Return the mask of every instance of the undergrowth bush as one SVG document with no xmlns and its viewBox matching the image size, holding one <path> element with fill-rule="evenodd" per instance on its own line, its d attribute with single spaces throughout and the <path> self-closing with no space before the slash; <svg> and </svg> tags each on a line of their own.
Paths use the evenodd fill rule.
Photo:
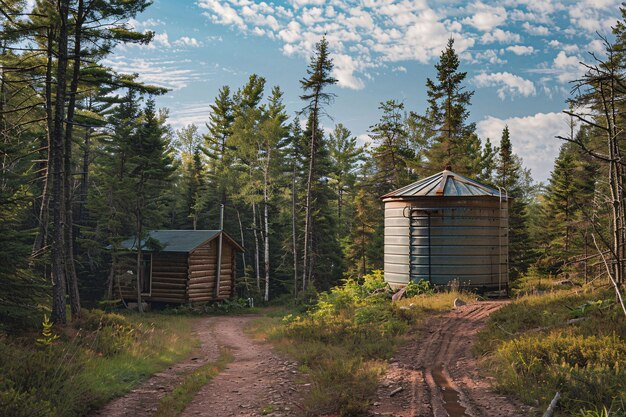
<svg viewBox="0 0 626 417">
<path fill-rule="evenodd" d="M 187 304 L 178 306 L 167 311 L 171 313 L 181 315 L 195 315 L 218 314 L 230 314 L 241 313 L 249 310 L 248 301 L 244 298 L 238 298 L 234 299 L 227 299 L 220 301 L 201 303 Z"/>
<path fill-rule="evenodd" d="M 104 312 L 100 310 L 83 310 L 83 318 L 71 326 L 66 326 L 61 334 L 57 328 L 44 326 L 42 335 L 50 343 L 37 343 L 36 339 L 43 339 L 38 335 L 25 335 L 20 339 L 10 339 L 0 336 L 0 416 L 23 417 L 70 417 L 86 415 L 113 397 L 124 393 L 150 375 L 187 354 L 194 345 L 188 336 L 189 332 L 188 320 L 177 317 L 160 316 L 157 324 L 154 315 L 126 315 Z"/>
<path fill-rule="evenodd" d="M 563 409 L 573 414 L 588 404 L 610 404 L 616 400 L 626 401 L 626 344 L 620 339 L 614 336 L 595 337 L 569 336 L 556 333 L 548 335 L 531 336 L 506 342 L 499 348 L 495 356 L 498 367 L 498 377 L 501 387 L 507 391 L 521 395 L 523 400 L 530 401 L 537 399 L 542 403 L 548 403 L 556 391 L 560 391 L 562 399 L 560 404 Z"/>
<path fill-rule="evenodd" d="M 349 279 L 342 285 L 319 295 L 316 303 L 304 314 L 289 314 L 283 318 L 281 324 L 268 332 L 268 336 L 301 363 L 302 370 L 307 371 L 314 386 L 305 402 L 308 413 L 315 415 L 338 414 L 342 416 L 361 416 L 367 409 L 377 386 L 377 379 L 385 371 L 384 360 L 390 358 L 410 326 L 423 315 L 424 311 L 451 308 L 453 299 L 462 295 L 455 293 L 433 294 L 429 286 L 419 283 L 410 287 L 416 296 L 391 303 L 392 291 L 384 280 L 382 271 L 375 271 L 359 280 Z"/>
<path fill-rule="evenodd" d="M 626 324 L 621 311 L 608 291 L 588 289 L 570 289 L 525 296 L 492 314 L 486 328 L 479 335 L 475 347 L 478 354 L 486 355 L 484 363 L 495 374 L 499 388 L 516 396 L 529 403 L 538 402 L 542 407 L 547 405 L 556 391 L 560 391 L 562 396 L 559 406 L 563 415 L 596 416 L 607 410 L 607 416 L 621 416 L 622 408 L 614 405 L 626 401 Z"/>
<path fill-rule="evenodd" d="M 424 294 L 432 294 L 434 291 L 431 285 L 427 280 L 422 279 L 417 282 L 413 281 L 409 282 L 409 283 L 406 287 L 405 294 L 408 298 Z"/>
</svg>

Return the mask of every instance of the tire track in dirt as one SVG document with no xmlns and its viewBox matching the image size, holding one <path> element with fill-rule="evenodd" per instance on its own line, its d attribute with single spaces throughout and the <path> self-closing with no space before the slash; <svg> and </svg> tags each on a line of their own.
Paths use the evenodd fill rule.
<svg viewBox="0 0 626 417">
<path fill-rule="evenodd" d="M 269 344 L 254 342 L 244 332 L 245 326 L 258 316 L 223 316 L 198 319 L 194 326 L 194 332 L 202 344 L 189 359 L 170 366 L 162 372 L 156 374 L 124 396 L 114 400 L 91 416 L 96 417 L 151 417 L 156 415 L 159 400 L 178 386 L 190 372 L 207 363 L 215 361 L 219 355 L 220 349 L 227 348 L 232 352 L 234 359 L 223 372 L 218 375 L 202 388 L 183 413 L 185 417 L 194 416 L 221 417 L 237 416 L 256 417 L 263 415 L 273 417 L 294 417 L 304 415 L 301 411 L 301 391 L 308 388 L 308 384 L 303 384 L 295 362 L 285 360 L 273 352 Z"/>
<path fill-rule="evenodd" d="M 504 305 L 507 301 L 486 301 L 463 306 L 444 314 L 428 319 L 421 328 L 411 337 L 411 341 L 401 348 L 390 365 L 377 393 L 377 399 L 369 415 L 404 417 L 511 417 L 532 415 L 529 408 L 505 396 L 495 393 L 486 379 L 479 375 L 477 363 L 471 352 L 472 343 L 477 332 L 484 326 L 489 315 Z M 401 386 L 405 389 L 392 397 L 390 392 Z"/>
</svg>

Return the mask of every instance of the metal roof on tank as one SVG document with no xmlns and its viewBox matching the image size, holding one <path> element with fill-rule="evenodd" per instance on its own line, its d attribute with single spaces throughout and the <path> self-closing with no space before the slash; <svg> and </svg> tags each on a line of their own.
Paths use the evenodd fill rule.
<svg viewBox="0 0 626 417">
<path fill-rule="evenodd" d="M 437 197 L 454 197 L 477 196 L 487 196 L 500 197 L 500 192 L 497 190 L 482 184 L 476 181 L 448 170 L 443 171 L 384 195 L 380 198 L 419 197 L 424 197 L 428 196 Z"/>
</svg>

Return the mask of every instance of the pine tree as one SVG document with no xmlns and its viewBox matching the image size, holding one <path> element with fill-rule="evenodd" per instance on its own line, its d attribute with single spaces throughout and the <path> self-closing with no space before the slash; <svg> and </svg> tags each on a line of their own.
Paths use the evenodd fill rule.
<svg viewBox="0 0 626 417">
<path fill-rule="evenodd" d="M 526 221 L 526 209 L 528 202 L 528 183 L 529 173 L 523 170 L 521 159 L 513 153 L 508 126 L 503 129 L 498 155 L 496 159 L 494 183 L 502 193 L 512 199 L 509 205 L 509 262 L 510 270 L 513 280 L 526 271 L 529 263 L 529 256 L 528 233 Z"/>
<path fill-rule="evenodd" d="M 179 201 L 182 214 L 182 219 L 177 220 L 178 227 L 197 229 L 200 217 L 204 210 L 206 203 L 205 192 L 206 194 L 205 177 L 205 171 L 204 162 L 202 158 L 202 140 L 195 125 L 189 125 L 176 132 L 176 143 L 181 161 L 181 193 L 182 197 Z"/>
<path fill-rule="evenodd" d="M 346 203 L 344 197 L 346 193 L 351 193 L 354 188 L 357 177 L 356 175 L 359 162 L 364 161 L 364 147 L 358 146 L 356 137 L 353 137 L 351 133 L 343 124 L 338 123 L 329 135 L 328 145 L 329 149 L 329 153 L 332 169 L 329 176 L 336 191 L 337 207 L 337 218 L 342 229 L 345 229 L 344 222 L 344 215 Z"/>
<path fill-rule="evenodd" d="M 260 128 L 263 112 L 260 104 L 264 95 L 265 79 L 253 73 L 249 78 L 247 84 L 235 93 L 233 100 L 233 109 L 234 119 L 231 130 L 232 132 L 226 144 L 230 162 L 229 188 L 231 191 L 229 197 L 233 196 L 239 201 L 245 203 L 244 212 L 251 211 L 250 216 L 252 224 L 248 226 L 252 229 L 254 241 L 253 262 L 257 290 L 261 293 L 261 219 L 259 207 L 263 200 L 262 191 L 263 179 L 259 148 Z"/>
<path fill-rule="evenodd" d="M 380 122 L 370 127 L 370 135 L 376 145 L 372 153 L 377 165 L 377 180 L 381 185 L 383 193 L 399 188 L 408 183 L 411 178 L 408 167 L 415 155 L 408 146 L 408 135 L 405 124 L 404 105 L 393 100 L 380 103 L 379 108 L 382 112 Z"/>
<path fill-rule="evenodd" d="M 434 80 L 428 78 L 426 83 L 429 107 L 426 114 L 422 119 L 430 146 L 426 153 L 427 163 L 426 167 L 429 174 L 449 166 L 458 173 L 473 176 L 476 162 L 480 157 L 480 149 L 476 147 L 477 138 L 473 135 L 475 130 L 475 124 L 467 122 L 473 91 L 469 91 L 462 85 L 468 73 L 459 71 L 460 61 L 454 49 L 454 40 L 450 38 L 445 49 L 441 53 L 439 62 L 435 66 L 438 77 Z"/>
<path fill-rule="evenodd" d="M 270 234 L 273 229 L 270 224 L 270 207 L 273 203 L 277 177 L 280 171 L 281 157 L 281 149 L 284 145 L 289 130 L 285 124 L 288 118 L 284 111 L 285 107 L 282 102 L 283 94 L 279 87 L 274 87 L 266 109 L 263 115 L 263 119 L 259 128 L 259 145 L 263 177 L 263 218 L 264 264 L 265 285 L 264 290 L 264 301 L 269 301 L 270 279 Z"/>
<path fill-rule="evenodd" d="M 217 218 L 217 207 L 226 200 L 230 172 L 229 168 L 232 162 L 231 157 L 232 152 L 229 151 L 227 144 L 232 132 L 232 127 L 234 120 L 233 108 L 234 104 L 230 95 L 230 88 L 224 85 L 219 91 L 214 103 L 210 106 L 211 110 L 210 118 L 207 127 L 208 131 L 204 136 L 205 142 L 205 146 L 204 150 L 209 160 L 208 165 L 207 204 L 211 214 L 211 218 Z"/>
<path fill-rule="evenodd" d="M 312 247 L 314 231 L 312 213 L 323 206 L 323 202 L 314 198 L 314 183 L 318 183 L 323 174 L 319 172 L 320 152 L 324 152 L 322 133 L 320 122 L 321 115 L 324 114 L 324 106 L 330 104 L 333 99 L 334 95 L 324 90 L 338 82 L 332 75 L 333 63 L 330 57 L 329 46 L 324 36 L 316 45 L 314 54 L 307 70 L 307 77 L 299 81 L 304 92 L 300 98 L 307 103 L 303 110 L 308 115 L 306 132 L 309 139 L 308 155 L 308 171 L 306 184 L 305 205 L 305 216 L 303 254 L 303 271 L 302 288 L 305 292 L 313 272 Z M 320 229 L 314 232 L 321 233 Z"/>
<path fill-rule="evenodd" d="M 128 163 L 128 177 L 131 187 L 128 191 L 134 196 L 132 200 L 134 207 L 133 212 L 135 219 L 135 233 L 137 244 L 136 284 L 137 288 L 137 300 L 140 313 L 142 310 L 141 292 L 145 290 L 142 286 L 142 243 L 146 225 L 158 223 L 162 215 L 164 202 L 163 195 L 166 189 L 168 180 L 173 171 L 171 155 L 163 124 L 156 112 L 154 100 L 149 99 L 141 114 L 135 136 L 129 146 Z"/>
<path fill-rule="evenodd" d="M 499 152 L 499 148 L 493 146 L 489 138 L 487 138 L 483 147 L 481 159 L 482 167 L 481 165 L 480 173 L 477 177 L 478 180 L 488 183 L 492 183 L 496 167 L 496 156 Z"/>
</svg>

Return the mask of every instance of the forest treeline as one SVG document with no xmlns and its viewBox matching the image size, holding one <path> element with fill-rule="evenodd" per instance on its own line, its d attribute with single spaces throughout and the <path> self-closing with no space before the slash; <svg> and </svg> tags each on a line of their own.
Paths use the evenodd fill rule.
<svg viewBox="0 0 626 417">
<path fill-rule="evenodd" d="M 150 229 L 218 229 L 220 205 L 224 204 L 225 230 L 247 249 L 238 260 L 238 290 L 240 294 L 268 299 L 328 288 L 347 276 L 358 277 L 383 266 L 383 194 L 449 167 L 458 173 L 505 190 L 511 198 L 510 261 L 512 278 L 534 271 L 592 279 L 604 273 L 622 284 L 624 251 L 623 132 L 626 122 L 621 112 L 626 94 L 624 44 L 626 29 L 622 22 L 615 27 L 615 42 L 606 42 L 606 55 L 594 56 L 584 77 L 576 82 L 570 105 L 571 130 L 563 132 L 564 142 L 547 185 L 534 183 L 521 158 L 514 153 L 510 129 L 504 127 L 497 147 L 489 138 L 480 138 L 470 116 L 473 93 L 467 86 L 466 75 L 451 38 L 435 65 L 436 77 L 424 81 L 428 99 L 423 112 L 411 110 L 393 98 L 378 104 L 380 116 L 369 128 L 370 143 L 365 147 L 332 113 L 337 81 L 333 77 L 332 46 L 323 38 L 316 45 L 300 82 L 301 111 L 288 115 L 280 86 L 268 86 L 264 77 L 253 73 L 244 85 L 221 87 L 202 126 L 191 125 L 175 131 L 168 123 L 168 109 L 156 109 L 154 97 L 167 91 L 138 81 L 138 74 L 120 74 L 103 64 L 118 44 L 150 42 L 153 32 L 136 33 L 127 23 L 151 4 L 146 0 L 38 0 L 30 11 L 21 0 L 1 1 L 0 61 L 0 303 L 1 325 L 6 329 L 16 328 L 41 319 L 41 310 L 50 308 L 53 321 L 64 322 L 68 303 L 73 318 L 80 316 L 81 303 L 118 297 L 114 264 L 120 261 L 120 242 L 130 237 L 144 237 Z"/>
</svg>

